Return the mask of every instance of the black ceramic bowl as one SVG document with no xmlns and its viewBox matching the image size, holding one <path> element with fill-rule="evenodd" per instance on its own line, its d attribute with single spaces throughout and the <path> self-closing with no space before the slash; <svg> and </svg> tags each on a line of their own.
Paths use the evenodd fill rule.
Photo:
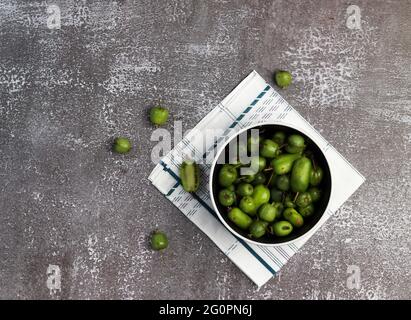
<svg viewBox="0 0 411 320">
<path fill-rule="evenodd" d="M 326 210 L 330 199 L 332 183 L 330 170 L 328 162 L 324 154 L 317 144 L 312 136 L 293 125 L 280 122 L 272 122 L 246 128 L 231 137 L 218 151 L 211 168 L 210 177 L 210 187 L 211 199 L 215 210 L 220 220 L 234 235 L 247 241 L 256 244 L 271 246 L 288 244 L 308 236 L 314 232 L 318 223 Z M 317 164 L 324 169 L 324 177 L 320 186 L 322 190 L 322 196 L 320 200 L 315 206 L 315 213 L 310 218 L 305 220 L 303 227 L 294 229 L 290 235 L 285 237 L 275 237 L 272 235 L 266 235 L 258 239 L 254 239 L 250 238 L 247 232 L 239 228 L 227 218 L 227 209 L 218 203 L 218 191 L 222 188 L 218 186 L 218 173 L 222 165 L 221 162 L 222 157 L 228 158 L 228 144 L 240 134 L 251 129 L 258 129 L 262 132 L 264 136 L 270 136 L 276 131 L 284 131 L 287 135 L 295 133 L 302 135 L 306 139 L 307 149 L 312 151 Z"/>
</svg>

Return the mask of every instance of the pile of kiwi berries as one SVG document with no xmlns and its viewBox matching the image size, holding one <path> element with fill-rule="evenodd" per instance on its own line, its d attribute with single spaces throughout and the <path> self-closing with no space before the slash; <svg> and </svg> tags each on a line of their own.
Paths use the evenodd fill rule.
<svg viewBox="0 0 411 320">
<path fill-rule="evenodd" d="M 252 149 L 259 151 L 248 164 L 241 163 L 241 157 L 238 156 L 227 164 L 217 166 L 215 197 L 221 212 L 233 224 L 251 239 L 267 238 L 272 240 L 286 237 L 295 233 L 312 220 L 318 211 L 317 205 L 324 195 L 324 171 L 317 161 L 318 150 L 313 150 L 313 144 L 309 143 L 309 139 L 297 132 L 273 131 L 267 134 L 263 128 L 257 136 L 248 136 L 246 149 L 250 157 Z M 244 168 L 253 169 L 245 174 Z M 240 151 L 241 146 L 237 146 Z"/>
</svg>

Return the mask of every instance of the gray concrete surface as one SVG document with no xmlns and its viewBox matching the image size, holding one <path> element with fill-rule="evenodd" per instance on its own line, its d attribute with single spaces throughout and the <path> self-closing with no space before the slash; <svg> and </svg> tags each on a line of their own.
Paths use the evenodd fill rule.
<svg viewBox="0 0 411 320">
<path fill-rule="evenodd" d="M 1 0 L 0 9 L 0 299 L 191 299 L 195 298 L 246 299 L 388 299 L 411 298 L 410 202 L 411 80 L 411 1 L 170 1 L 32 1 Z M 366 183 L 281 271 L 276 277 L 259 290 L 192 224 L 151 186 L 147 178 L 154 165 L 150 160 L 152 126 L 147 122 L 147 111 L 160 97 L 172 113 L 172 120 L 182 120 L 185 128 L 191 128 L 206 114 L 243 78 L 254 68 L 269 81 L 277 68 L 291 69 L 296 81 L 282 95 L 300 112 L 367 178 Z M 169 249 L 161 255 L 147 247 L 147 235 L 157 227 L 166 231 L 171 241 Z M 109 141 L 116 135 L 127 135 L 136 145 L 130 155 L 120 156 L 109 153 Z M 361 10 L 361 30 L 347 28 L 347 7 L 355 3 Z M 61 9 L 61 29 L 49 29 L 47 7 L 54 3 Z M 46 275 L 50 265 L 60 268 L 61 290 L 50 290 L 58 285 Z M 361 273 L 360 288 L 352 288 L 348 271 L 358 267 Z M 165 128 L 173 129 L 171 121 Z"/>
</svg>

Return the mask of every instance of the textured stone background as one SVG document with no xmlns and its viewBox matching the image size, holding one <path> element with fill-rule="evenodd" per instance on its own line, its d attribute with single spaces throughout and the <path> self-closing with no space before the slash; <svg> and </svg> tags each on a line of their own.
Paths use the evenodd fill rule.
<svg viewBox="0 0 411 320">
<path fill-rule="evenodd" d="M 26 299 L 75 298 L 111 299 L 124 298 L 211 298 L 232 299 L 348 298 L 361 299 L 384 298 L 411 298 L 410 202 L 411 80 L 411 1 L 355 1 L 362 13 L 362 30 L 352 30 L 346 27 L 348 1 L 152 1 L 31 1 L 1 0 L 0 8 L 0 298 Z M 276 277 L 259 290 L 191 223 L 149 184 L 147 178 L 154 165 L 150 160 L 152 126 L 147 122 L 147 111 L 159 98 L 171 110 L 174 120 L 182 120 L 185 128 L 191 128 L 254 68 L 269 81 L 276 68 L 290 69 L 295 77 L 294 85 L 283 92 L 283 96 L 315 126 L 367 179 L 366 183 L 281 271 Z M 171 241 L 170 248 L 162 254 L 152 252 L 147 245 L 147 235 L 157 227 L 166 231 Z M 120 156 L 109 153 L 109 142 L 116 135 L 128 135 L 137 146 L 130 155 Z M 61 291 L 50 291 L 46 285 L 48 265 L 58 265 L 61 270 Z M 47 26 L 47 6 L 53 3 L 61 8 L 61 29 L 51 30 Z M 347 288 L 347 269 L 352 264 L 361 269 L 361 289 Z M 171 121 L 165 128 L 173 129 Z"/>
</svg>

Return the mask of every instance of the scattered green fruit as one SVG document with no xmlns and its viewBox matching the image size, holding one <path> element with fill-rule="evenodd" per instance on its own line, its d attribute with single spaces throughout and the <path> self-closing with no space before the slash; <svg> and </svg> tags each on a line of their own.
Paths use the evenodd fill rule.
<svg viewBox="0 0 411 320">
<path fill-rule="evenodd" d="M 282 71 L 277 71 L 275 74 L 275 81 L 277 85 L 281 88 L 285 88 L 289 86 L 292 82 L 292 78 L 291 74 L 287 71 L 280 70 Z"/>
<path fill-rule="evenodd" d="M 150 116 L 149 114 L 150 120 L 151 122 L 156 125 L 162 125 L 166 123 L 168 119 L 169 113 L 167 109 L 159 106 L 157 106 L 150 109 Z"/>
<path fill-rule="evenodd" d="M 116 137 L 113 144 L 113 149 L 116 153 L 123 154 L 128 153 L 131 149 L 131 144 L 130 140 L 124 137 Z"/>
<path fill-rule="evenodd" d="M 152 234 L 151 239 L 151 246 L 153 250 L 158 250 L 156 251 L 162 250 L 168 247 L 168 239 L 165 233 L 164 233 L 160 231 L 156 231 Z"/>
<path fill-rule="evenodd" d="M 180 167 L 179 172 L 180 177 L 182 185 L 184 190 L 188 192 L 195 192 L 198 190 L 200 182 L 200 177 L 199 168 L 197 164 L 193 161 L 189 160 L 185 160 Z"/>
</svg>

